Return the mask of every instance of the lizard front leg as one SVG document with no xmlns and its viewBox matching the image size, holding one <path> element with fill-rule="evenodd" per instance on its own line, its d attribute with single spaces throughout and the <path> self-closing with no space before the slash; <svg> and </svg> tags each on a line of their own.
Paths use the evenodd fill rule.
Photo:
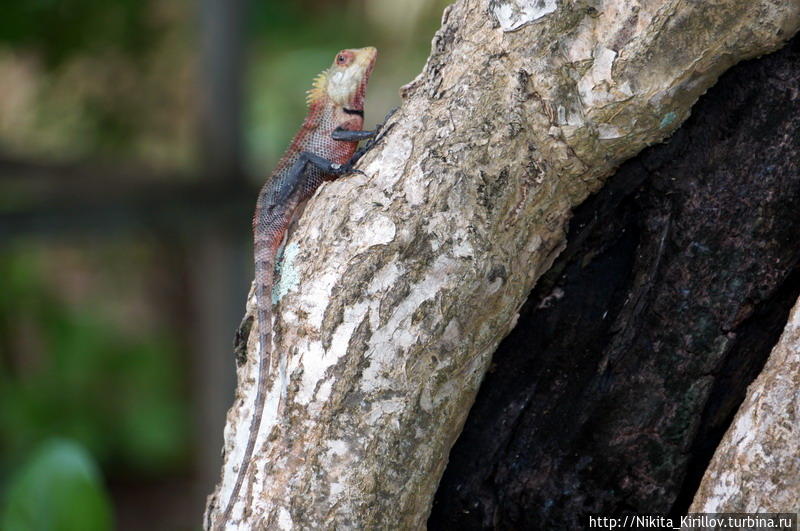
<svg viewBox="0 0 800 531">
<path fill-rule="evenodd" d="M 374 130 L 353 131 L 344 129 L 341 126 L 332 132 L 331 137 L 335 140 L 341 141 L 358 142 L 362 140 L 369 140 L 366 144 L 355 152 L 348 162 L 348 165 L 353 166 L 357 163 L 360 158 L 376 145 L 388 132 L 394 126 L 394 122 L 388 128 L 384 128 L 384 126 L 391 116 L 399 109 L 395 107 L 388 112 L 381 123 L 377 124 Z"/>
<path fill-rule="evenodd" d="M 307 167 L 314 166 L 324 173 L 329 175 L 340 176 L 352 173 L 357 173 L 364 174 L 359 170 L 354 170 L 352 161 L 342 164 L 336 163 L 308 151 L 302 151 L 290 169 L 290 182 L 294 181 L 293 186 L 299 189 L 303 189 L 302 177 L 306 175 Z M 305 187 L 307 192 L 301 200 L 301 201 L 312 195 L 316 188 L 314 185 L 313 189 L 307 189 L 313 187 Z M 286 191 L 291 192 L 294 188 Z"/>
<path fill-rule="evenodd" d="M 377 127 L 375 131 L 366 130 L 356 130 L 356 131 L 344 129 L 340 127 L 332 132 L 331 137 L 335 140 L 339 141 L 354 142 L 373 138 L 378 134 Z"/>
</svg>

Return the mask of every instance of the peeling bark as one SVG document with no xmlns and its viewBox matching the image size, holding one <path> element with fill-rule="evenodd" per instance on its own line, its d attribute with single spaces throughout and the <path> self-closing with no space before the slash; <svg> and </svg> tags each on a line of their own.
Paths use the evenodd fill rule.
<svg viewBox="0 0 800 531">
<path fill-rule="evenodd" d="M 690 511 L 708 513 L 731 512 L 795 512 L 800 505 L 800 299 L 790 316 L 782 337 L 772 352 L 763 371 L 749 389 L 745 400 L 717 450 L 696 495 Z"/>
<path fill-rule="evenodd" d="M 695 2 L 547 2 L 467 0 L 447 9 L 424 72 L 403 90 L 405 101 L 385 142 L 367 156 L 361 167 L 367 176 L 355 175 L 323 187 L 312 201 L 286 245 L 277 295 L 274 351 L 278 353 L 280 370 L 272 376 L 256 454 L 229 527 L 253 528 L 423 528 L 436 485 L 496 346 L 512 327 L 528 292 L 565 246 L 565 228 L 571 209 L 599 187 L 616 166 L 645 147 L 670 135 L 688 115 L 690 107 L 730 64 L 777 48 L 799 28 L 800 6 L 775 0 Z M 238 398 L 228 415 L 222 480 L 209 500 L 206 523 L 210 527 L 227 501 L 245 445 L 255 391 L 258 347 L 251 333 L 246 363 L 239 368 Z M 280 419 L 276 412 L 281 395 L 286 407 Z"/>
</svg>

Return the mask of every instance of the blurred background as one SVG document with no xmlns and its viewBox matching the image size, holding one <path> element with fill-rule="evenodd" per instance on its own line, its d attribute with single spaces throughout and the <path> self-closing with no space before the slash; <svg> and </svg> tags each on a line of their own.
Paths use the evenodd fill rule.
<svg viewBox="0 0 800 531">
<path fill-rule="evenodd" d="M 399 104 L 398 88 L 422 70 L 445 0 L 297 0 L 293 2 L 224 0 L 6 0 L 0 18 L 0 530 L 199 529 L 205 501 L 219 475 L 224 416 L 234 397 L 235 377 L 231 338 L 242 316 L 252 273 L 250 221 L 258 189 L 303 119 L 306 89 L 340 48 L 374 45 L 381 51 L 368 94 L 366 126 L 379 122 L 389 108 Z"/>
</svg>

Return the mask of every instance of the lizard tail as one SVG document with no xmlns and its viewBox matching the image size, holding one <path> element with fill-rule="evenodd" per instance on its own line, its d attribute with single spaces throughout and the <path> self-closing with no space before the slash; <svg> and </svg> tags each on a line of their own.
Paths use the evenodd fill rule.
<svg viewBox="0 0 800 531">
<path fill-rule="evenodd" d="M 254 406 L 252 412 L 252 418 L 247 439 L 247 443 L 234 486 L 221 520 L 223 524 L 228 521 L 234 504 L 238 498 L 242 486 L 254 451 L 257 437 L 261 426 L 262 414 L 266 398 L 267 377 L 269 373 L 269 368 L 272 334 L 271 311 L 271 290 L 273 282 L 273 265 L 269 263 L 256 263 L 256 310 L 258 321 L 258 337 L 259 351 L 258 378 Z"/>
</svg>

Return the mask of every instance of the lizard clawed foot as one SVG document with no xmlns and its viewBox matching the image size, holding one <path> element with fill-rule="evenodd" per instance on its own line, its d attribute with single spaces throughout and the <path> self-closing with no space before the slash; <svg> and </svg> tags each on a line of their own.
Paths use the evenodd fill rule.
<svg viewBox="0 0 800 531">
<path fill-rule="evenodd" d="M 332 171 L 330 172 L 335 175 L 340 176 L 350 174 L 360 174 L 366 176 L 366 175 L 363 171 L 354 168 L 352 161 L 344 164 L 332 164 L 331 167 Z"/>
<path fill-rule="evenodd" d="M 375 129 L 376 133 L 381 131 L 381 130 L 384 126 L 389 120 L 397 111 L 400 108 L 397 106 L 392 108 L 387 112 L 387 113 L 381 122 L 377 125 Z"/>
<path fill-rule="evenodd" d="M 386 128 L 386 124 L 399 108 L 400 107 L 394 107 L 389 110 L 381 122 L 374 127 L 375 134 L 367 143 L 364 148 L 365 152 L 372 148 L 376 144 L 394 127 L 395 123 L 393 122 Z"/>
<path fill-rule="evenodd" d="M 357 150 L 348 162 L 349 165 L 353 166 L 369 151 L 388 134 L 395 125 L 394 122 L 386 126 L 384 126 L 399 108 L 400 107 L 394 107 L 387 113 L 382 122 L 375 127 L 375 135 L 367 141 L 365 145 Z"/>
</svg>

